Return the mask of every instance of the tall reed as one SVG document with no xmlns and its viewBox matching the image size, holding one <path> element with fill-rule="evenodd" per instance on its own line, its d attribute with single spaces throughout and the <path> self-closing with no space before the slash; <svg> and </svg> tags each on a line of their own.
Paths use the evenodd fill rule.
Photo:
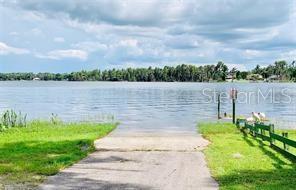
<svg viewBox="0 0 296 190">
<path fill-rule="evenodd" d="M 27 125 L 27 117 L 26 113 L 24 116 L 21 112 L 18 112 L 18 113 L 13 110 L 6 110 L 0 117 L 0 130 L 4 130 L 9 128 L 18 127 L 26 127 Z"/>
</svg>

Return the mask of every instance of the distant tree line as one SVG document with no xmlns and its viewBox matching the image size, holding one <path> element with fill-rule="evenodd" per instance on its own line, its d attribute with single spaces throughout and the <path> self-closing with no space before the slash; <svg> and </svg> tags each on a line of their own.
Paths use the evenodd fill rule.
<svg viewBox="0 0 296 190">
<path fill-rule="evenodd" d="M 266 67 L 260 67 L 258 64 L 251 72 L 254 74 L 260 74 L 264 79 L 268 78 L 272 76 L 278 76 L 280 80 L 288 80 L 296 82 L 296 61 L 294 61 L 290 64 L 289 64 L 285 61 L 277 61 L 272 65 L 270 65 Z"/>
<path fill-rule="evenodd" d="M 65 80 L 70 81 L 141 81 L 148 82 L 152 81 L 177 82 L 197 82 L 220 81 L 224 81 L 231 76 L 237 80 L 244 79 L 248 79 L 248 76 L 253 75 L 259 75 L 266 79 L 271 76 L 276 75 L 282 80 L 296 81 L 296 66 L 294 60 L 291 64 L 287 64 L 286 61 L 278 61 L 271 65 L 261 68 L 258 64 L 252 71 L 240 71 L 235 68 L 230 70 L 224 63 L 220 61 L 215 65 L 196 66 L 183 64 L 175 67 L 166 66 L 162 68 L 154 68 L 150 67 L 146 68 L 135 68 L 102 70 L 83 71 L 68 73 L 27 73 L 0 73 L 0 81 L 13 80 L 31 80 L 35 79 L 47 81 L 50 80 L 57 81 L 61 81 Z"/>
</svg>

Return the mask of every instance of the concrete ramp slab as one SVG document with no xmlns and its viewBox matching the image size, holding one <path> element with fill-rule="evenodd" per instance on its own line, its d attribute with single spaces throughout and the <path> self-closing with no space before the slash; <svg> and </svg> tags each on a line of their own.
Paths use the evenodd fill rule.
<svg viewBox="0 0 296 190">
<path fill-rule="evenodd" d="M 95 142 L 97 151 L 91 154 L 85 159 L 62 171 L 57 175 L 49 177 L 47 181 L 38 188 L 44 190 L 56 190 L 85 189 L 89 190 L 102 189 L 114 190 L 121 189 L 131 190 L 138 189 L 148 190 L 149 189 L 170 190 L 174 189 L 179 190 L 214 190 L 218 189 L 218 184 L 211 176 L 207 167 L 203 153 L 199 151 L 209 143 L 198 134 L 147 134 L 135 133 L 123 134 L 113 133 L 108 136 Z"/>
</svg>

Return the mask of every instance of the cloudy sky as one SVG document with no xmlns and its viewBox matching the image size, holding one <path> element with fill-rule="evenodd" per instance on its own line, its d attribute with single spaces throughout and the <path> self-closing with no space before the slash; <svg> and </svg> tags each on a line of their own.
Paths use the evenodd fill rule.
<svg viewBox="0 0 296 190">
<path fill-rule="evenodd" d="M 95 69 L 138 67 L 173 65 L 184 63 L 200 65 L 214 64 L 221 59 L 231 67 L 235 66 L 239 69 L 249 69 L 258 64 L 264 66 L 272 63 L 276 60 L 283 59 L 290 61 L 296 59 L 296 1 L 289 0 L 155 0 L 0 0 L 0 72 L 23 72 L 27 71 L 36 72 L 42 71 L 57 72 L 64 72 Z"/>
</svg>

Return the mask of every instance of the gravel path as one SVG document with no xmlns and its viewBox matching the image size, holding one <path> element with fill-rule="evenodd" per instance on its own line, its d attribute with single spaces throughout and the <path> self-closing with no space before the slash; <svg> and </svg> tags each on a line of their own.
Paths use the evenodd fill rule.
<svg viewBox="0 0 296 190">
<path fill-rule="evenodd" d="M 49 178 L 40 188 L 45 190 L 82 189 L 126 189 L 130 190 L 137 189 L 159 189 L 170 190 L 174 189 L 183 190 L 197 189 L 206 190 L 218 189 L 218 184 L 211 177 L 205 161 L 204 155 L 200 151 L 209 143 L 197 134 L 184 134 L 180 133 L 172 134 L 150 134 L 132 133 L 123 135 L 114 131 L 111 135 L 95 142 L 97 151 L 91 154 L 85 159 L 62 171 L 58 174 Z"/>
</svg>

